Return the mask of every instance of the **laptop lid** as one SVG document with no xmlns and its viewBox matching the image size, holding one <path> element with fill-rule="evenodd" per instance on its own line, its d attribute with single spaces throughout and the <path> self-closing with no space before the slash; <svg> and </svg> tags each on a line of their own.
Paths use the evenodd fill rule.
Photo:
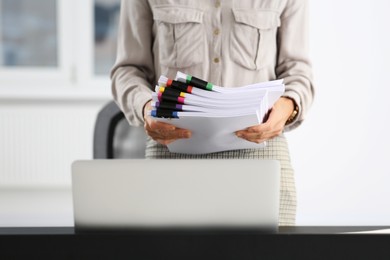
<svg viewBox="0 0 390 260">
<path fill-rule="evenodd" d="M 175 160 L 165 159 L 157 160 L 134 159 L 130 160 L 101 160 L 75 161 L 72 166 L 72 183 L 75 227 L 87 229 L 106 228 L 111 229 L 138 228 L 276 228 L 278 224 L 280 176 L 280 165 L 278 161 L 270 160 L 235 159 L 231 160 Z"/>
</svg>

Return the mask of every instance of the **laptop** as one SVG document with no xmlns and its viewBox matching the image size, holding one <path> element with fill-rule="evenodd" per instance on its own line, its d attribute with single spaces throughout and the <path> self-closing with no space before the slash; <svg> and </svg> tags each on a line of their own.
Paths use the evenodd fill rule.
<svg viewBox="0 0 390 260">
<path fill-rule="evenodd" d="M 75 229 L 159 229 L 163 228 L 206 229 L 249 229 L 276 230 L 278 225 L 280 177 L 280 164 L 277 160 L 235 159 L 230 160 L 176 159 L 132 159 L 128 160 L 87 160 L 74 162 L 72 166 L 72 183 Z"/>
</svg>

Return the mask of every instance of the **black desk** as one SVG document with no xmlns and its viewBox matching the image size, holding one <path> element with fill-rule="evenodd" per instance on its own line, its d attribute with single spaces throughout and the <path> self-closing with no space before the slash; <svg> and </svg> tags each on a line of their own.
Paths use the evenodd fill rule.
<svg viewBox="0 0 390 260">
<path fill-rule="evenodd" d="M 0 259 L 138 259 L 179 259 L 183 260 L 192 259 L 237 259 L 241 260 L 250 259 L 378 259 L 390 259 L 390 234 L 336 234 L 342 232 L 347 232 L 380 229 L 389 227 L 280 227 L 279 232 L 275 234 L 269 234 L 252 231 L 160 231 L 139 231 L 107 232 L 102 231 L 94 232 L 77 232 L 71 227 L 55 227 L 37 228 L 0 228 Z"/>
</svg>

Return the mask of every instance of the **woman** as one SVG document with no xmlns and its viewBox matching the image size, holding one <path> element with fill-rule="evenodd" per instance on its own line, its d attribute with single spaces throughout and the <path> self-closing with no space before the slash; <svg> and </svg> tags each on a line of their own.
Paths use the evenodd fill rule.
<svg viewBox="0 0 390 260">
<path fill-rule="evenodd" d="M 212 0 L 189 1 L 185 0 L 122 0 L 117 60 L 112 72 L 112 94 L 131 125 L 143 125 L 149 137 L 146 153 L 146 158 L 243 158 L 276 159 L 281 162 L 281 182 L 280 225 L 295 225 L 296 197 L 293 170 L 291 166 L 288 148 L 283 132 L 294 129 L 301 124 L 308 109 L 312 102 L 314 93 L 308 51 L 308 7 L 307 0 Z M 180 138 L 188 138 L 192 135 L 190 131 L 159 122 L 146 115 L 150 107 L 151 94 L 158 76 L 162 74 L 172 79 L 179 70 L 220 86 L 233 87 L 277 79 L 283 79 L 287 89 L 284 94 L 274 105 L 266 122 L 237 132 L 237 136 L 256 143 L 267 141 L 267 147 L 263 149 L 253 149 L 237 150 L 201 155 L 190 155 L 169 153 L 166 145 Z"/>
</svg>

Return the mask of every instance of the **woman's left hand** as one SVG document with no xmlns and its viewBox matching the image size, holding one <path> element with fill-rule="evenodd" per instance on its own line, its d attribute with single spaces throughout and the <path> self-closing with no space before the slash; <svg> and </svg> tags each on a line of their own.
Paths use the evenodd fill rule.
<svg viewBox="0 0 390 260">
<path fill-rule="evenodd" d="M 271 110 L 268 118 L 266 122 L 259 125 L 253 126 L 248 128 L 244 130 L 237 131 L 236 134 L 239 137 L 255 143 L 261 143 L 267 140 L 277 136 L 282 133 L 287 120 L 288 120 L 294 109 L 294 103 L 290 98 L 281 97 L 274 105 Z"/>
</svg>

